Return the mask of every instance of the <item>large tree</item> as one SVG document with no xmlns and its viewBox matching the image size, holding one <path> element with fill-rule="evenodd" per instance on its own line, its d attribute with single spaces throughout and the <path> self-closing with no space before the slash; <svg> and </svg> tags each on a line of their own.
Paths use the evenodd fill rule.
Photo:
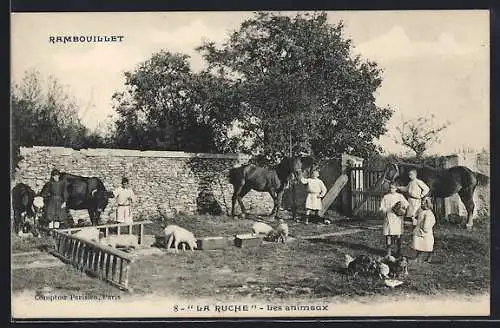
<svg viewBox="0 0 500 328">
<path fill-rule="evenodd" d="M 287 154 L 291 145 L 295 152 L 308 150 L 318 157 L 327 157 L 346 151 L 363 156 L 377 150 L 373 141 L 386 132 L 385 126 L 392 113 L 390 109 L 377 107 L 374 94 L 381 84 L 381 69 L 374 63 L 353 55 L 351 41 L 343 36 L 343 24 L 328 24 L 326 13 L 298 15 L 292 18 L 271 13 L 256 13 L 254 17 L 243 22 L 238 30 L 231 34 L 222 46 L 209 42 L 197 48 L 208 63 L 208 70 L 215 76 L 232 81 L 233 101 L 238 101 L 237 116 L 243 136 L 251 137 L 254 141 L 246 151 L 254 153 L 259 152 L 269 157 L 278 154 Z"/>
<path fill-rule="evenodd" d="M 14 84 L 11 91 L 11 129 L 12 169 L 16 167 L 19 157 L 19 147 L 36 145 L 43 146 L 60 146 L 77 148 L 86 147 L 88 138 L 90 134 L 80 121 L 76 102 L 63 87 L 59 81 L 52 77 L 44 79 L 37 70 L 31 70 L 26 72 L 20 84 Z"/>
<path fill-rule="evenodd" d="M 206 72 L 195 73 L 190 69 L 189 56 L 165 51 L 161 51 L 152 55 L 150 59 L 138 65 L 133 71 L 125 73 L 126 83 L 126 90 L 113 96 L 116 103 L 115 108 L 119 116 L 116 122 L 116 132 L 115 137 L 118 145 L 127 148 L 140 148 L 189 151 L 196 152 L 218 152 L 227 150 L 228 144 L 227 131 L 233 119 L 231 115 L 231 89 L 224 77 L 217 77 Z"/>
</svg>

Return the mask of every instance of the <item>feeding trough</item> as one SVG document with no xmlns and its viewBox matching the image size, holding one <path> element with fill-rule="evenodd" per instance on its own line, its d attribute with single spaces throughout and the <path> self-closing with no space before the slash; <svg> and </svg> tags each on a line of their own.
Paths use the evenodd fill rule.
<svg viewBox="0 0 500 328">
<path fill-rule="evenodd" d="M 199 238 L 197 241 L 197 249 L 202 250 L 210 250 L 221 249 L 225 248 L 228 244 L 228 242 L 227 238 L 223 237 L 202 237 L 204 238 Z"/>
<path fill-rule="evenodd" d="M 261 236 L 250 234 L 240 234 L 235 236 L 234 241 L 235 246 L 240 248 L 245 247 L 260 246 L 263 242 L 263 237 Z"/>
</svg>

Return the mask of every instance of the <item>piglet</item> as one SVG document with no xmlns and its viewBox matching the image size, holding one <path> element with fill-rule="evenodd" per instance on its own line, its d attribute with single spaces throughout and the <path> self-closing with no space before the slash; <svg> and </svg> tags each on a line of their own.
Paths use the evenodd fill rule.
<svg viewBox="0 0 500 328">
<path fill-rule="evenodd" d="M 257 222 L 253 224 L 252 229 L 252 234 L 255 235 L 262 234 L 267 235 L 272 231 L 274 230 L 271 226 L 265 223 L 261 222 Z"/>
<path fill-rule="evenodd" d="M 197 240 L 193 233 L 181 227 L 173 225 L 170 225 L 165 228 L 165 233 L 166 245 L 167 249 L 171 247 L 172 242 L 176 251 L 178 251 L 178 247 L 180 243 L 184 243 L 183 246 L 183 250 L 185 250 L 185 243 L 189 246 L 192 252 L 197 246 Z"/>
<path fill-rule="evenodd" d="M 164 235 L 166 239 L 167 241 L 167 239 L 173 232 L 174 231 L 180 228 L 178 225 L 168 225 L 164 230 Z"/>
<path fill-rule="evenodd" d="M 113 247 L 114 248 L 121 247 L 130 248 L 137 248 L 138 244 L 137 236 L 133 235 L 110 235 L 106 237 L 101 239 L 100 242 L 101 243 L 107 246 Z"/>
<path fill-rule="evenodd" d="M 99 230 L 99 229 L 92 227 L 87 227 L 89 228 L 84 228 L 80 230 L 74 234 L 72 235 L 88 241 L 90 241 L 99 242 L 102 235 Z"/>
</svg>

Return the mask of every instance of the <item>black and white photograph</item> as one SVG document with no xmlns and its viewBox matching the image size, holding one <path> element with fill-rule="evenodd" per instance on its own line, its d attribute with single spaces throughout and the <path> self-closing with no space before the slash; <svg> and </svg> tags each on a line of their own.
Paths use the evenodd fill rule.
<svg viewBox="0 0 500 328">
<path fill-rule="evenodd" d="M 11 170 L 11 306 L 13 319 L 46 318 L 216 318 L 474 316 L 490 316 L 490 15 L 489 10 L 349 11 L 52 12 L 11 14 Z"/>
</svg>

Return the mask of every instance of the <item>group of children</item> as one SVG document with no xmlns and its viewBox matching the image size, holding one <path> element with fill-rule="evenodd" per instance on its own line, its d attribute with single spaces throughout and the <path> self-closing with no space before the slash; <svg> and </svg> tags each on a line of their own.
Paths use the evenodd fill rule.
<svg viewBox="0 0 500 328">
<path fill-rule="evenodd" d="M 436 222 L 434 214 L 432 211 L 432 200 L 428 196 L 429 188 L 423 181 L 418 179 L 416 170 L 412 170 L 409 175 L 410 179 L 408 186 L 398 186 L 394 183 L 390 184 L 388 193 L 382 198 L 380 209 L 384 214 L 383 234 L 384 234 L 386 241 L 387 256 L 391 256 L 392 244 L 396 242 L 396 256 L 401 256 L 401 238 L 404 232 L 404 217 L 412 219 L 413 231 L 411 247 L 417 252 L 414 260 L 418 261 L 422 253 L 427 254 L 424 262 L 430 262 L 434 246 L 433 228 Z M 404 215 L 394 210 L 397 203 L 406 210 L 403 211 Z M 399 191 L 407 192 L 409 196 L 409 200 L 407 200 Z"/>
<path fill-rule="evenodd" d="M 404 233 L 404 217 L 411 219 L 413 226 L 413 234 L 411 247 L 417 252 L 414 260 L 418 261 L 422 253 L 426 253 L 427 255 L 424 261 L 429 262 L 431 258 L 434 246 L 433 228 L 436 222 L 434 214 L 432 211 L 432 200 L 428 196 L 430 189 L 423 181 L 417 178 L 417 171 L 414 169 L 409 172 L 410 183 L 406 186 L 399 186 L 395 183 L 391 183 L 389 187 L 389 191 L 382 199 L 380 206 L 380 211 L 384 213 L 383 233 L 385 237 L 387 256 L 391 256 L 393 243 L 396 243 L 396 256 L 401 256 L 401 238 Z M 302 178 L 300 182 L 307 185 L 306 212 L 305 224 L 308 224 L 312 212 L 317 216 L 322 207 L 322 199 L 325 195 L 327 190 L 321 179 L 319 179 L 319 171 L 314 170 L 311 178 Z M 404 210 L 404 214 L 392 210 L 397 203 Z M 402 195 L 401 191 L 408 195 L 408 200 Z"/>
</svg>

